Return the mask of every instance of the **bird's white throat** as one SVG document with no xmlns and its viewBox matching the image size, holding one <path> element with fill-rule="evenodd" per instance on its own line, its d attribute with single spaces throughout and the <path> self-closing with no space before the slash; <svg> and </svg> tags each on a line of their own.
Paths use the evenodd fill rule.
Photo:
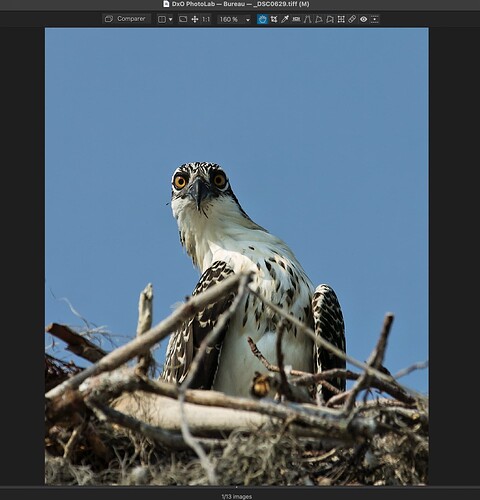
<svg viewBox="0 0 480 500">
<path fill-rule="evenodd" d="M 263 228 L 244 215 L 235 201 L 229 197 L 221 197 L 210 200 L 205 200 L 199 211 L 192 199 L 186 197 L 172 200 L 172 208 L 173 214 L 177 221 L 182 244 L 197 267 L 203 272 L 216 260 L 224 260 L 227 253 L 242 254 L 251 249 L 256 243 L 258 247 L 270 246 L 283 248 L 286 254 L 292 254 L 284 242 L 269 233 Z"/>
</svg>

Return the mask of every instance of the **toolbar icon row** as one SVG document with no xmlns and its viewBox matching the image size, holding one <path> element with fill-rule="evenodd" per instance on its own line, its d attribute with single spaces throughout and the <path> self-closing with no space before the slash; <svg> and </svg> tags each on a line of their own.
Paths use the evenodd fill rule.
<svg viewBox="0 0 480 500">
<path fill-rule="evenodd" d="M 257 25 L 266 25 L 275 26 L 288 24 L 289 25 L 334 25 L 338 26 L 359 25 L 366 24 L 370 25 L 375 24 L 380 24 L 380 14 L 359 14 L 355 13 L 341 14 L 336 14 L 310 13 L 308 14 L 257 14 Z"/>
<path fill-rule="evenodd" d="M 212 15 L 210 14 L 199 13 L 193 14 L 182 14 L 184 13 L 176 15 L 172 14 L 168 15 L 161 14 L 157 15 L 157 24 L 162 25 L 170 25 L 175 24 L 175 22 L 179 25 L 197 26 L 208 25 L 212 25 Z"/>
</svg>

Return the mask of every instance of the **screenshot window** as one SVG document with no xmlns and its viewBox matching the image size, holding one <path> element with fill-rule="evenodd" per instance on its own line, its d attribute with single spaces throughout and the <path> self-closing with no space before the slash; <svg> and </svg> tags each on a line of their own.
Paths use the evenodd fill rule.
<svg viewBox="0 0 480 500">
<path fill-rule="evenodd" d="M 4 244 L 6 258 L 3 428 L 6 432 L 1 486 L 6 492 L 36 495 L 130 495 L 191 494 L 224 500 L 301 496 L 404 495 L 471 498 L 478 493 L 478 418 L 474 404 L 477 390 L 476 261 L 478 144 L 480 16 L 479 1 L 280 0 L 276 1 L 24 1 L 0 2 Z"/>
</svg>

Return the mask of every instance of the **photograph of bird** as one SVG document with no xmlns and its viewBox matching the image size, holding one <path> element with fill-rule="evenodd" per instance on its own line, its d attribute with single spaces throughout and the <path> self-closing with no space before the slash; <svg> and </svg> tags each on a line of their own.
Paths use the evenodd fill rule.
<svg viewBox="0 0 480 500">
<path fill-rule="evenodd" d="M 253 272 L 252 286 L 266 298 L 313 329 L 315 333 L 345 352 L 345 332 L 343 316 L 337 296 L 330 286 L 323 284 L 315 288 L 311 281 L 287 244 L 253 221 L 243 209 L 234 193 L 226 172 L 217 163 L 195 162 L 181 165 L 173 172 L 171 206 L 178 225 L 180 242 L 202 275 L 192 294 L 196 295 L 235 273 Z M 246 338 L 251 338 L 265 358 L 274 364 L 277 359 L 276 350 L 277 334 L 282 318 L 271 310 L 256 296 L 247 292 L 213 345 L 209 346 L 189 388 L 213 389 L 229 395 L 249 397 L 251 384 L 255 374 L 266 373 L 265 367 L 252 353 Z M 219 317 L 232 304 L 233 296 L 228 296 L 209 306 L 185 323 L 171 335 L 167 348 L 166 358 L 161 379 L 181 384 L 185 378 L 201 342 L 217 323 Z M 316 345 L 313 340 L 288 322 L 283 325 L 282 349 L 284 365 L 303 372 L 315 373 L 334 368 L 345 368 L 345 361 Z M 326 402 L 334 393 L 319 384 L 317 395 Z M 341 391 L 345 389 L 345 379 L 331 379 L 331 384 Z"/>
</svg>

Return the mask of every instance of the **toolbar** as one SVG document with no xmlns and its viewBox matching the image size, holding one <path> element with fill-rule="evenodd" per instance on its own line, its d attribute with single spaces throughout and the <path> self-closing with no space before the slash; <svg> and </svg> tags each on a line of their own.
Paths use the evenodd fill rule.
<svg viewBox="0 0 480 500">
<path fill-rule="evenodd" d="M 331 13 L 313 12 L 257 13 L 246 14 L 191 12 L 176 12 L 160 13 L 143 12 L 139 13 L 102 13 L 102 25 L 123 26 L 164 26 L 191 27 L 214 26 L 273 27 L 338 27 L 373 26 L 381 24 L 381 15 L 374 13 Z"/>
</svg>

